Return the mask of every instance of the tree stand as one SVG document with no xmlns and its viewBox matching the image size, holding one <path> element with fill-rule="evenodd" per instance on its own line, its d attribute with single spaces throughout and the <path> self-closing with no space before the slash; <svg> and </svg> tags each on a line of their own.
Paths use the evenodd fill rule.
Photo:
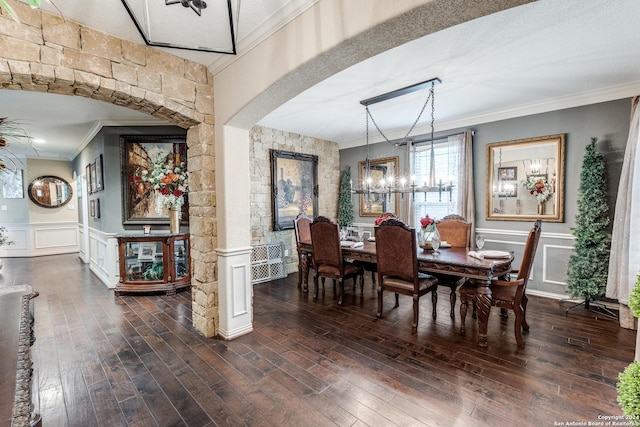
<svg viewBox="0 0 640 427">
<path fill-rule="evenodd" d="M 572 305 L 565 310 L 565 315 L 568 315 L 569 311 L 577 307 L 584 305 L 584 310 L 591 310 L 599 312 L 599 313 L 617 320 L 619 317 L 619 315 L 607 308 L 604 304 L 594 301 L 587 297 L 585 300 L 578 303 Z M 561 300 L 560 303 L 573 300 L 565 299 L 567 300 Z"/>
</svg>

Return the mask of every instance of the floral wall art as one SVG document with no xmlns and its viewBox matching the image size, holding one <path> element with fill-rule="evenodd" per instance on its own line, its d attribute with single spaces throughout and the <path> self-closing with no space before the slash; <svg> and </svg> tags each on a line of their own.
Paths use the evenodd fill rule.
<svg viewBox="0 0 640 427">
<path fill-rule="evenodd" d="M 174 205 L 180 210 L 182 222 L 188 222 L 188 184 L 186 142 L 184 136 L 120 136 L 121 144 L 123 191 L 123 224 L 130 224 L 169 223 L 169 209 Z"/>
</svg>

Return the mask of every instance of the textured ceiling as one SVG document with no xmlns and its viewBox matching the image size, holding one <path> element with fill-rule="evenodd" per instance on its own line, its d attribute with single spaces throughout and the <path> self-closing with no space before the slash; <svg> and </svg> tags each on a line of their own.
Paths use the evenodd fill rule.
<svg viewBox="0 0 640 427">
<path fill-rule="evenodd" d="M 338 142 L 341 148 L 363 144 L 365 111 L 358 101 L 438 76 L 443 82 L 436 87 L 435 131 L 627 97 L 640 94 L 640 6 L 640 0 L 541 0 L 465 23 L 416 40 L 368 59 L 326 79 L 280 106 L 259 121 L 260 125 Z M 77 97 L 51 100 L 50 95 L 0 91 L 0 116 L 10 116 L 29 123 L 28 131 L 36 138 L 45 133 L 49 148 L 65 146 L 50 152 L 43 150 L 43 156 L 70 158 L 99 122 L 114 124 L 143 124 L 153 120 L 136 112 Z M 316 1 L 241 0 L 239 54 L 294 16 Z M 120 1 L 90 2 L 79 0 L 57 0 L 56 4 L 66 17 L 140 43 L 140 37 Z M 371 111 L 383 131 L 391 138 L 402 137 L 414 121 L 426 98 L 426 92 L 418 92 L 371 106 Z M 206 65 L 213 71 L 237 57 L 194 52 L 170 51 Z M 429 114 L 425 114 L 412 135 L 428 132 Z M 371 140 L 381 140 L 380 136 L 374 135 Z"/>
</svg>

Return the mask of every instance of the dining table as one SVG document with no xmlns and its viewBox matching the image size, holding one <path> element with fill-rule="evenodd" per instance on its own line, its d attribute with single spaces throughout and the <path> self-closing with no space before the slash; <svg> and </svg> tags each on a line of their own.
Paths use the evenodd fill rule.
<svg viewBox="0 0 640 427">
<path fill-rule="evenodd" d="M 488 347 L 487 327 L 492 301 L 492 296 L 490 285 L 493 279 L 503 276 L 511 271 L 511 265 L 514 259 L 513 253 L 505 252 L 503 256 L 495 258 L 486 257 L 482 258 L 470 256 L 470 248 L 453 247 L 441 248 L 437 251 L 423 249 L 418 246 L 417 251 L 417 258 L 420 272 L 428 273 L 435 276 L 442 275 L 454 276 L 467 279 L 477 286 L 475 301 L 477 309 L 478 332 L 477 343 L 480 347 Z M 377 248 L 375 242 L 365 240 L 362 246 L 351 243 L 343 243 L 342 254 L 347 259 L 371 263 L 376 263 L 376 254 Z M 311 241 L 300 241 L 300 249 L 305 254 L 302 269 L 303 279 L 303 289 L 308 291 L 308 280 L 309 262 L 312 258 L 313 250 Z"/>
</svg>

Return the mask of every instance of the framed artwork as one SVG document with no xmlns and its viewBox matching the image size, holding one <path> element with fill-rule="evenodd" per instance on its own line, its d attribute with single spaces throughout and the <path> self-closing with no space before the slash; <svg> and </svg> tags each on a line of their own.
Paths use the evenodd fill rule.
<svg viewBox="0 0 640 427">
<path fill-rule="evenodd" d="M 96 199 L 95 202 L 95 217 L 99 219 L 100 217 L 100 199 Z"/>
<path fill-rule="evenodd" d="M 156 242 L 140 242 L 138 250 L 138 260 L 143 261 L 154 261 L 156 253 Z"/>
<path fill-rule="evenodd" d="M 391 158 L 369 159 L 369 175 L 371 192 L 367 194 L 359 194 L 360 217 L 377 217 L 384 213 L 389 212 L 397 214 L 399 211 L 399 199 L 396 194 L 385 192 L 383 187 L 379 184 L 389 176 L 398 176 L 398 157 L 391 157 Z M 359 178 L 361 183 L 365 182 L 366 168 L 365 161 L 359 161 Z"/>
<path fill-rule="evenodd" d="M 151 172 L 154 167 L 154 163 L 166 157 L 168 166 L 176 165 L 187 161 L 187 148 L 185 136 L 146 136 L 142 135 L 126 136 L 122 135 L 120 139 L 121 169 L 123 208 L 123 225 L 169 224 L 169 212 L 162 204 L 158 193 L 147 183 L 142 180 L 140 176 L 144 171 Z M 188 223 L 188 196 L 185 196 L 185 202 L 182 208 L 182 223 Z"/>
<path fill-rule="evenodd" d="M 517 167 L 499 167 L 497 171 L 498 177 L 498 184 L 494 191 L 494 196 L 503 197 L 517 197 L 518 192 L 517 191 L 518 187 L 517 176 Z"/>
<path fill-rule="evenodd" d="M 312 218 L 318 215 L 318 157 L 313 155 L 282 151 L 271 150 L 272 201 L 273 217 L 273 230 L 294 229 L 293 221 L 298 214 L 302 213 Z"/>
<path fill-rule="evenodd" d="M 517 168 L 515 167 L 500 167 L 502 168 L 498 168 L 498 179 L 502 181 L 513 181 L 517 179 Z"/>
<path fill-rule="evenodd" d="M 104 189 L 103 178 L 103 156 L 101 153 L 95 160 L 94 162 L 95 166 L 95 171 L 96 179 L 95 177 L 96 185 L 96 191 L 100 191 Z"/>
<path fill-rule="evenodd" d="M 90 194 L 92 193 L 91 188 L 92 177 L 91 176 L 91 166 L 92 165 L 88 164 L 85 169 L 85 173 L 87 185 L 87 193 Z"/>
<path fill-rule="evenodd" d="M 90 200 L 90 216 L 93 218 L 95 218 L 96 214 L 96 205 L 95 200 Z"/>
<path fill-rule="evenodd" d="M 97 184 L 96 167 L 96 163 L 94 159 L 94 162 L 90 164 L 91 178 L 91 193 L 95 193 L 97 190 Z"/>
<path fill-rule="evenodd" d="M 82 178 L 81 176 L 77 176 L 76 183 L 76 191 L 78 199 L 83 197 L 82 184 Z"/>
<path fill-rule="evenodd" d="M 8 199 L 13 199 L 24 198 L 24 192 L 23 173 L 22 169 L 12 170 L 6 167 L 1 175 L 2 181 L 3 198 Z"/>
</svg>

